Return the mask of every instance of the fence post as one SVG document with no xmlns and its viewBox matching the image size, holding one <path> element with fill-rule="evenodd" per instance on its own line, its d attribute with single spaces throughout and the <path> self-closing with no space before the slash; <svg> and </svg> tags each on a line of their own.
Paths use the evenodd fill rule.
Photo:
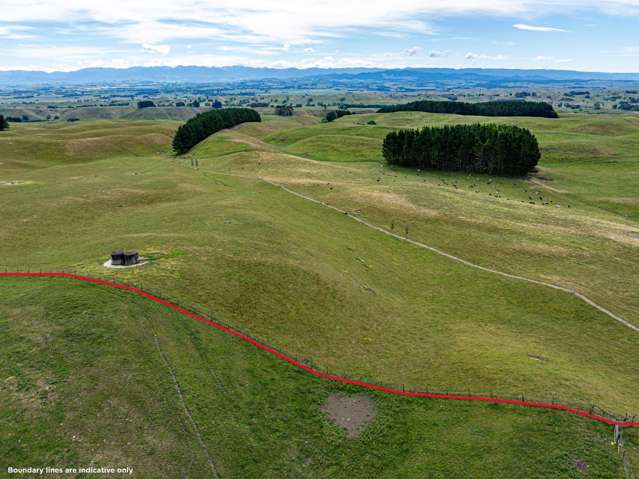
<svg viewBox="0 0 639 479">
<path fill-rule="evenodd" d="M 614 440 L 615 444 L 619 447 L 621 445 L 622 437 L 622 429 L 619 425 L 615 424 L 614 429 Z"/>
</svg>

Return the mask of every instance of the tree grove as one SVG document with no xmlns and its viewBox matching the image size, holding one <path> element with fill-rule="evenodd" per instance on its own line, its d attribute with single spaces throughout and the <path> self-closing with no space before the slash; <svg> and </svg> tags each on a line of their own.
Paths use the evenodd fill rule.
<svg viewBox="0 0 639 479">
<path fill-rule="evenodd" d="M 523 116 L 553 118 L 559 118 L 552 105 L 546 102 L 522 101 L 495 101 L 479 103 L 470 103 L 451 101 L 428 101 L 426 100 L 382 107 L 377 111 L 380 113 L 386 113 L 402 111 L 414 111 L 466 115 L 489 116 Z"/>
<path fill-rule="evenodd" d="M 438 127 L 428 127 L 416 130 L 402 130 L 388 134 L 383 143 L 383 156 L 389 164 L 422 169 L 448 170 L 511 176 L 525 175 L 536 166 L 541 156 L 537 140 L 529 130 L 514 126 L 490 124 L 475 124 Z"/>
<path fill-rule="evenodd" d="M 220 130 L 232 127 L 245 122 L 261 122 L 260 114 L 254 110 L 245 108 L 229 108 L 227 109 L 219 109 L 201 113 L 190 119 L 183 125 L 179 127 L 173 140 L 173 149 L 177 154 L 181 154 L 185 153 L 198 143 L 213 134 Z"/>
</svg>

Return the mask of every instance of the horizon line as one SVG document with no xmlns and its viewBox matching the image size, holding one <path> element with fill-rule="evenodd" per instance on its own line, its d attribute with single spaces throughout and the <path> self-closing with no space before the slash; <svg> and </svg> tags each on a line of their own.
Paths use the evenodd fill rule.
<svg viewBox="0 0 639 479">
<path fill-rule="evenodd" d="M 324 66 L 256 66 L 240 64 L 226 65 L 207 65 L 185 64 L 183 65 L 141 65 L 119 66 L 103 66 L 85 67 L 68 70 L 59 70 L 12 68 L 7 69 L 0 67 L 0 73 L 42 73 L 46 74 L 65 73 L 75 73 L 88 70 L 119 70 L 124 71 L 139 68 L 145 68 L 149 69 L 160 68 L 174 69 L 183 68 L 196 68 L 219 69 L 239 68 L 273 70 L 296 70 L 300 71 L 311 70 L 359 70 L 382 71 L 405 70 L 453 70 L 457 71 L 472 70 L 515 71 L 565 72 L 622 75 L 639 75 L 639 71 L 620 71 L 590 70 L 555 68 L 538 68 L 530 67 L 526 68 L 516 67 L 460 67 L 410 66 L 392 67 L 342 66 L 338 67 Z"/>
</svg>

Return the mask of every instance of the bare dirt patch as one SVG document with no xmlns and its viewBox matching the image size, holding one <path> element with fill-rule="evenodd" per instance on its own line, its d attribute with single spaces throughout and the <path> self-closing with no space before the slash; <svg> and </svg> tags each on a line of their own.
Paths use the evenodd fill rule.
<svg viewBox="0 0 639 479">
<path fill-rule="evenodd" d="M 0 186 L 17 186 L 34 184 L 34 182 L 33 181 L 23 180 L 13 180 L 7 181 L 4 180 L 0 181 Z"/>
<path fill-rule="evenodd" d="M 131 265 L 113 265 L 111 259 L 109 259 L 105 262 L 103 263 L 103 267 L 115 269 L 126 269 L 139 267 L 144 265 L 148 263 L 149 262 L 148 258 L 142 257 L 140 257 L 138 263 Z"/>
<path fill-rule="evenodd" d="M 586 472 L 588 469 L 588 465 L 584 460 L 578 459 L 575 461 L 575 465 L 578 470 L 582 472 Z"/>
<path fill-rule="evenodd" d="M 331 394 L 322 409 L 325 412 L 332 422 L 345 429 L 347 436 L 353 438 L 359 436 L 372 421 L 375 415 L 375 404 L 372 398 L 362 395 Z"/>
<path fill-rule="evenodd" d="M 46 406 L 55 400 L 55 390 L 51 383 L 46 379 L 38 377 L 33 377 L 35 373 L 26 373 L 29 378 L 29 387 L 23 387 L 19 386 L 17 377 L 11 376 L 4 380 L 4 386 L 8 391 L 10 396 L 16 399 L 25 409 L 29 413 L 34 413 Z"/>
</svg>

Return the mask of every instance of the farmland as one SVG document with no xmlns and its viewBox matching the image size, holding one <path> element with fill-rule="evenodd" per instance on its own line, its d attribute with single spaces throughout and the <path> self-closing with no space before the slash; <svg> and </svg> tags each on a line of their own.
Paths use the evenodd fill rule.
<svg viewBox="0 0 639 479">
<path fill-rule="evenodd" d="M 434 247 L 478 265 L 575 289 L 635 325 L 639 324 L 639 202 L 639 118 L 631 115 L 565 115 L 558 119 L 500 119 L 402 112 L 352 115 L 324 125 L 308 114 L 282 118 L 265 115 L 263 123 L 247 124 L 213 135 L 183 157 L 172 157 L 169 146 L 177 121 L 98 120 L 66 124 L 16 124 L 0 135 L 0 189 L 2 204 L 0 253 L 6 269 L 74 270 L 138 283 L 190 304 L 326 371 L 412 390 L 467 391 L 597 405 L 621 414 L 639 411 L 636 389 L 639 366 L 629 359 L 639 355 L 639 334 L 565 292 L 478 270 L 362 225 L 348 216 L 289 193 L 278 185 L 336 207 L 392 233 Z M 373 471 L 386 477 L 454 476 L 493 477 L 498 471 L 512 477 L 573 477 L 580 473 L 575 461 L 585 461 L 591 477 L 621 477 L 621 468 L 609 427 L 563 414 L 503 406 L 476 405 L 398 398 L 373 393 L 378 416 L 360 438 L 353 440 L 325 419 L 321 407 L 329 394 L 359 392 L 310 378 L 243 344 L 138 299 L 65 280 L 2 279 L 1 320 L 7 399 L 1 411 L 13 434 L 27 432 L 40 449 L 17 449 L 26 463 L 46 449 L 53 460 L 88 461 L 98 453 L 154 474 L 158 456 L 172 451 L 165 463 L 174 476 L 211 469 L 206 451 L 214 458 L 221 477 L 367 477 Z M 381 161 L 381 140 L 393 129 L 469 122 L 496 122 L 530 128 L 539 140 L 543 156 L 538 174 L 522 179 L 390 168 Z M 206 445 L 198 449 L 188 420 L 173 413 L 181 407 L 151 333 L 154 327 Z M 132 270 L 105 271 L 102 264 L 112 249 L 135 248 L 152 261 Z M 72 429 L 78 418 L 89 416 L 123 428 L 111 438 L 99 429 Z M 635 431 L 626 431 L 628 448 L 634 456 Z M 62 422 L 62 429 L 42 435 L 52 421 Z M 67 395 L 84 398 L 66 406 L 60 398 Z M 482 450 L 499 450 L 487 465 Z M 139 436 L 136 448 L 117 441 Z M 88 380 L 73 381 L 71 372 Z"/>
</svg>

